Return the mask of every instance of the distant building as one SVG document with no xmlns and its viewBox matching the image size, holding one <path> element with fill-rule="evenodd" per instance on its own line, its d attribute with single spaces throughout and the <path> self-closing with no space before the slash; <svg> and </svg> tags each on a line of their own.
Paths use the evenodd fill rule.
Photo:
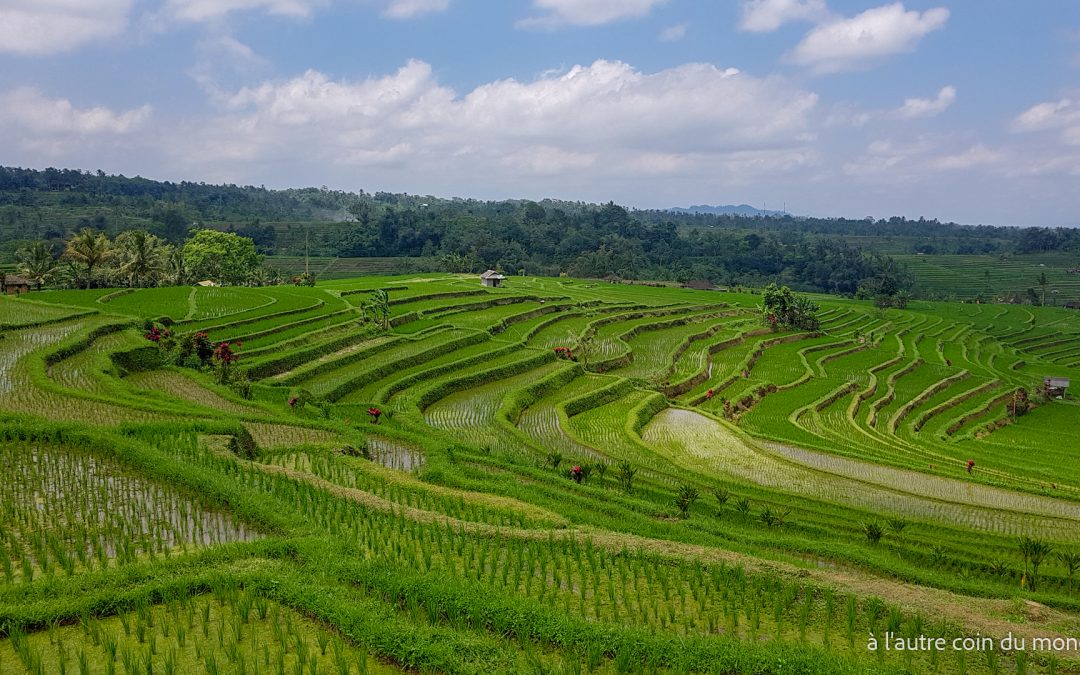
<svg viewBox="0 0 1080 675">
<path fill-rule="evenodd" d="M 493 288 L 500 287 L 502 283 L 506 278 L 505 276 L 493 270 L 488 269 L 480 277 L 482 286 Z"/>
<path fill-rule="evenodd" d="M 622 278 L 614 273 L 611 273 L 602 278 L 603 280 L 609 283 L 614 284 L 622 283 Z"/>
<path fill-rule="evenodd" d="M 21 277 L 13 275 L 6 275 L 0 274 L 0 294 L 11 295 L 19 295 L 29 292 L 30 288 L 29 281 Z"/>
<path fill-rule="evenodd" d="M 1056 377 L 1049 377 L 1044 377 L 1044 390 L 1047 396 L 1055 398 L 1060 398 L 1065 396 L 1070 385 L 1070 378 Z"/>
<path fill-rule="evenodd" d="M 686 282 L 681 286 L 684 288 L 696 290 L 712 290 L 716 287 L 710 281 L 703 279 L 699 279 Z"/>
</svg>

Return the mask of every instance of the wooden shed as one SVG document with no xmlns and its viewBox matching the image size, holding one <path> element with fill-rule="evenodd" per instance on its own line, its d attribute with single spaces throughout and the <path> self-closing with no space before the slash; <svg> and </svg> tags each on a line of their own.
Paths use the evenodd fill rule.
<svg viewBox="0 0 1080 675">
<path fill-rule="evenodd" d="M 503 281 L 505 281 L 506 277 L 494 270 L 489 269 L 480 275 L 481 285 L 486 287 L 495 288 L 500 287 Z"/>
<path fill-rule="evenodd" d="M 1053 398 L 1063 398 L 1067 394 L 1067 390 L 1070 385 L 1070 378 L 1048 376 L 1044 378 L 1044 390 L 1047 396 Z"/>
<path fill-rule="evenodd" d="M 28 280 L 19 276 L 14 275 L 0 274 L 0 294 L 9 295 L 19 295 L 30 292 L 30 284 Z"/>
</svg>

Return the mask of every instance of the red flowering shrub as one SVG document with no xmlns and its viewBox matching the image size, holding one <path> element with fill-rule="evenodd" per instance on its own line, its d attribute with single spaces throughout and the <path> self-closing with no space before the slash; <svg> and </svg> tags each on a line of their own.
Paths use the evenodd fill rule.
<svg viewBox="0 0 1080 675">
<path fill-rule="evenodd" d="M 146 339 L 155 343 L 160 343 L 161 341 L 170 337 L 172 332 L 167 329 L 154 325 L 143 335 Z"/>
</svg>

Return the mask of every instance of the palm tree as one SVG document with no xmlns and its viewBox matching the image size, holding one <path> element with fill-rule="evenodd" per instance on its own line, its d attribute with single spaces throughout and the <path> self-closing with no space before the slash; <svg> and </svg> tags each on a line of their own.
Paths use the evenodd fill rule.
<svg viewBox="0 0 1080 675">
<path fill-rule="evenodd" d="M 1065 569 L 1067 574 L 1070 592 L 1073 590 L 1073 579 L 1075 574 L 1080 568 L 1080 552 L 1071 551 L 1069 552 L 1059 552 L 1056 557 Z"/>
<path fill-rule="evenodd" d="M 170 283 L 181 286 L 186 284 L 186 270 L 182 247 L 174 247 L 170 246 L 166 248 L 165 256 L 165 269 Z"/>
<path fill-rule="evenodd" d="M 1038 573 L 1039 567 L 1042 563 L 1052 552 L 1052 546 L 1040 539 L 1035 539 L 1027 536 L 1023 536 L 1018 539 L 1018 546 L 1024 560 L 1025 566 L 1025 576 L 1030 568 L 1031 572 L 1029 579 L 1031 590 L 1036 590 L 1038 578 Z"/>
<path fill-rule="evenodd" d="M 126 279 L 130 286 L 141 286 L 145 280 L 151 280 L 162 272 L 165 267 L 165 262 L 163 244 L 159 238 L 143 230 L 133 230 L 122 233 L 118 236 L 115 243 L 121 256 L 119 271 Z"/>
<path fill-rule="evenodd" d="M 90 228 L 84 228 L 69 240 L 64 256 L 71 261 L 83 265 L 86 269 L 86 289 L 91 287 L 93 270 L 96 266 L 110 258 L 112 254 L 111 245 L 107 236 L 103 233 Z"/>
<path fill-rule="evenodd" d="M 1046 293 L 1046 287 L 1049 283 L 1044 271 L 1042 272 L 1037 280 L 1042 290 L 1041 305 L 1045 307 Z"/>
<path fill-rule="evenodd" d="M 57 265 L 51 245 L 43 241 L 37 241 L 28 247 L 20 250 L 16 254 L 19 264 L 19 272 L 29 280 L 35 283 L 39 292 L 44 283 L 48 282 L 52 277 Z"/>
</svg>

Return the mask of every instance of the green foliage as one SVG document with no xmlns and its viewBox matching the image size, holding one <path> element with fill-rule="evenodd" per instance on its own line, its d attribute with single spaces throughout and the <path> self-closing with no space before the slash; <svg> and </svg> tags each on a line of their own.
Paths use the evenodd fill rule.
<svg viewBox="0 0 1080 675">
<path fill-rule="evenodd" d="M 629 461 L 625 460 L 616 465 L 616 476 L 623 490 L 628 493 L 633 493 L 633 481 L 638 470 Z"/>
<path fill-rule="evenodd" d="M 681 518 L 685 519 L 689 517 L 689 511 L 693 504 L 697 501 L 700 496 L 698 489 L 691 485 L 684 484 L 678 488 L 674 501 L 674 505 L 678 511 Z"/>
<path fill-rule="evenodd" d="M 261 259 L 252 240 L 233 233 L 204 229 L 196 232 L 185 242 L 183 249 L 183 257 L 188 277 L 193 279 L 210 280 L 221 283 L 236 284 L 243 282 L 251 276 L 261 263 Z"/>
<path fill-rule="evenodd" d="M 877 545 L 881 540 L 884 535 L 884 530 L 879 523 L 871 521 L 862 524 L 861 527 L 863 533 L 868 543 L 872 545 Z"/>
<path fill-rule="evenodd" d="M 779 287 L 774 284 L 770 284 L 763 291 L 762 319 L 765 324 L 772 327 L 810 331 L 815 331 L 821 326 L 816 314 L 820 307 L 805 296 L 794 294 L 787 286 Z"/>
</svg>

